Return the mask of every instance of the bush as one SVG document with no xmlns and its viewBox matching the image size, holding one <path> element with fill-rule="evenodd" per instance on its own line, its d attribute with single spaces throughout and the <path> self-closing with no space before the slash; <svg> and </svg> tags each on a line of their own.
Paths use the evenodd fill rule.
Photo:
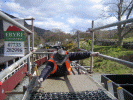
<svg viewBox="0 0 133 100">
<path fill-rule="evenodd" d="M 80 48 L 90 51 L 91 49 L 91 45 L 92 41 L 90 40 L 87 41 L 89 42 L 83 42 L 79 45 L 81 45 Z"/>
<path fill-rule="evenodd" d="M 74 43 L 73 42 L 69 42 L 61 46 L 65 47 L 66 50 L 71 49 L 74 45 Z"/>
</svg>

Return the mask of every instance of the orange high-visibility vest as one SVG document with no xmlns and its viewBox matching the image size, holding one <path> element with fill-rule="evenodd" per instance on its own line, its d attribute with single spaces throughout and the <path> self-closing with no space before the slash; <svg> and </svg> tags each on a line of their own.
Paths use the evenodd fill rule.
<svg viewBox="0 0 133 100">
<path fill-rule="evenodd" d="M 68 58 L 65 62 L 68 73 L 68 75 L 72 74 L 69 72 L 71 72 L 71 68 L 70 64 L 71 62 Z M 53 57 L 53 56 L 47 61 L 53 62 L 54 63 L 54 67 L 52 72 L 49 74 L 54 74 L 55 73 L 57 69 L 57 65 L 54 60 Z M 67 52 L 66 53 L 67 55 Z"/>
</svg>

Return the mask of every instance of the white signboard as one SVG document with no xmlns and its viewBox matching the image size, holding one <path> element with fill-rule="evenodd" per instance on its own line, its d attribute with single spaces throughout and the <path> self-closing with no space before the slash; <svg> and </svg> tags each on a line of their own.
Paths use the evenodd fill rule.
<svg viewBox="0 0 133 100">
<path fill-rule="evenodd" d="M 3 21 L 4 31 L 4 56 L 19 56 L 17 57 L 22 56 L 24 56 L 24 39 L 25 41 L 24 31 L 23 31 L 19 28 L 15 26 L 14 26 L 11 24 L 5 21 Z M 16 22 L 17 20 L 20 24 L 24 25 L 24 20 L 18 20 L 17 18 Z"/>
<path fill-rule="evenodd" d="M 5 41 L 5 47 L 4 52 L 4 56 L 24 56 L 24 42 L 14 41 L 16 42 L 12 41 L 7 42 L 9 41 Z"/>
</svg>

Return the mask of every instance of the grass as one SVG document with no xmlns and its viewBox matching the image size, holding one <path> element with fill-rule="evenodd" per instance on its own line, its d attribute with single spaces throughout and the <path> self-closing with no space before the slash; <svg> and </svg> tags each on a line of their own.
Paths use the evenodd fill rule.
<svg viewBox="0 0 133 100">
<path fill-rule="evenodd" d="M 124 38 L 123 41 L 126 42 L 133 42 L 133 37 L 128 37 L 130 38 Z"/>
<path fill-rule="evenodd" d="M 107 74 L 133 74 L 133 69 L 130 68 L 125 65 L 117 63 L 117 62 L 112 61 L 99 57 L 94 57 L 94 61 L 93 65 L 94 67 L 93 69 L 94 73 Z M 132 61 L 133 63 L 133 50 L 129 50 L 124 48 L 119 48 L 119 47 L 117 48 L 109 46 L 94 46 L 94 51 L 96 52 L 100 52 L 102 54 L 107 55 L 113 57 L 114 57 L 125 60 Z M 86 59 L 81 61 L 82 63 L 82 65 L 87 66 L 91 65 L 90 64 L 90 58 L 88 58 Z M 88 47 L 90 46 L 86 47 L 84 48 L 90 48 Z"/>
</svg>

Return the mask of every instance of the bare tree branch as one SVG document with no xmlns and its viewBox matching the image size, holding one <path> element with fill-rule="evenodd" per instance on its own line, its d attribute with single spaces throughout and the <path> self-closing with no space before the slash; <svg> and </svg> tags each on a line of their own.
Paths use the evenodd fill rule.
<svg viewBox="0 0 133 100">
<path fill-rule="evenodd" d="M 127 7 L 125 9 L 121 15 L 122 16 L 123 16 L 125 12 L 129 9 L 130 5 L 132 4 L 133 6 L 132 2 L 133 4 L 133 1 L 131 1 Z M 131 8 L 132 8 L 132 7 L 131 6 Z"/>
<path fill-rule="evenodd" d="M 113 16 L 117 19 L 119 18 L 113 13 Z"/>
<path fill-rule="evenodd" d="M 131 14 L 133 10 L 133 0 L 113 0 L 115 1 L 111 1 L 106 4 L 108 4 L 108 8 L 109 14 L 106 10 L 106 13 L 108 13 L 110 17 L 111 16 L 112 18 L 112 16 L 116 17 L 118 21 L 121 21 L 123 16 L 125 15 L 127 20 Z M 127 35 L 127 34 L 133 30 L 133 28 L 130 29 L 125 32 L 124 30 L 126 25 L 128 25 L 126 23 L 124 24 L 119 25 L 117 26 L 118 34 L 117 32 L 118 39 L 119 43 L 118 41 L 118 46 L 121 46 L 122 44 L 123 37 Z M 122 34 L 123 33 L 125 34 Z"/>
<path fill-rule="evenodd" d="M 133 3 L 131 8 L 130 8 L 128 13 L 126 19 L 128 19 L 130 14 L 131 14 L 131 12 L 133 9 Z"/>
<path fill-rule="evenodd" d="M 123 34 L 122 38 L 127 35 L 127 34 L 133 30 L 133 26 L 132 28 L 130 28 L 127 32 Z"/>
<path fill-rule="evenodd" d="M 104 5 L 116 5 L 117 7 L 117 4 L 115 3 L 108 3 Z"/>
<path fill-rule="evenodd" d="M 130 14 L 131 14 L 131 12 L 133 9 L 133 3 L 131 8 L 130 8 L 128 13 L 126 19 L 128 19 Z M 122 31 L 124 29 L 126 24 L 124 24 L 122 28 L 123 28 Z"/>
</svg>

